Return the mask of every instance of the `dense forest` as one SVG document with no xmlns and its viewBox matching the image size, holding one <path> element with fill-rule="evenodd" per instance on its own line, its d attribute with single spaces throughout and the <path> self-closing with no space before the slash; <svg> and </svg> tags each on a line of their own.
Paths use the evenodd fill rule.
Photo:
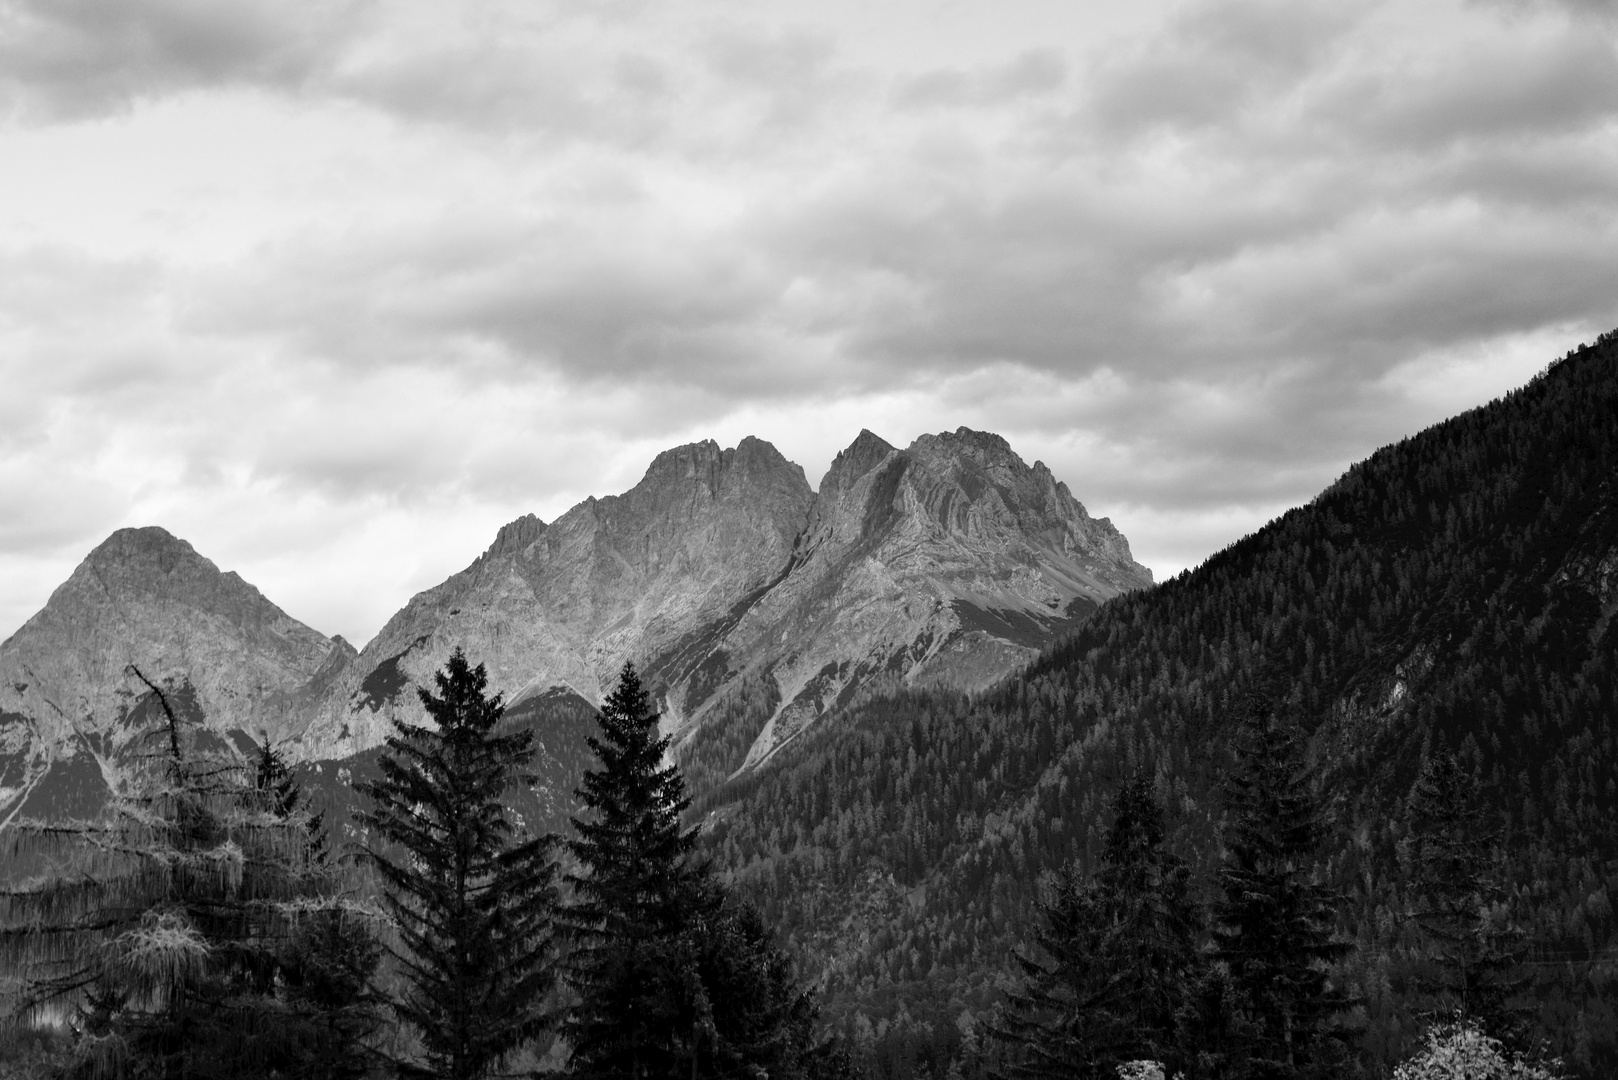
<svg viewBox="0 0 1618 1080">
<path fill-rule="evenodd" d="M 1477 779 L 1489 826 L 1497 830 L 1510 919 L 1523 930 L 1536 1029 L 1583 1076 L 1618 1074 L 1618 989 L 1612 899 L 1618 884 L 1618 751 L 1613 742 L 1618 659 L 1618 340 L 1607 334 L 1504 398 L 1377 452 L 1312 501 L 1160 587 L 1114 600 L 1022 674 L 978 698 L 938 691 L 875 694 L 809 732 L 767 766 L 703 798 L 709 849 L 796 947 L 844 1029 L 895 1079 L 970 1062 L 997 1001 L 1014 982 L 1013 950 L 1032 938 L 1043 879 L 1071 862 L 1083 875 L 1098 866 L 1112 795 L 1135 769 L 1149 770 L 1167 807 L 1170 843 L 1205 894 L 1213 888 L 1239 702 L 1254 688 L 1272 694 L 1301 723 L 1331 824 L 1321 872 L 1346 897 L 1340 931 L 1356 945 L 1342 970 L 1365 1015 L 1360 1051 L 1367 1066 L 1384 1070 L 1415 1046 L 1421 1027 L 1405 992 L 1419 959 L 1412 935 L 1407 801 L 1424 762 L 1452 752 Z"/>
</svg>

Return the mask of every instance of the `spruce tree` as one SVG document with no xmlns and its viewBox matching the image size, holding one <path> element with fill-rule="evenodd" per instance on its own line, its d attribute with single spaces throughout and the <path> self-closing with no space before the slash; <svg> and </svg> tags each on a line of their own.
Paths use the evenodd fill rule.
<svg viewBox="0 0 1618 1080">
<path fill-rule="evenodd" d="M 1148 775 L 1139 774 L 1118 791 L 1101 867 L 1087 884 L 1072 867 L 1066 867 L 1041 905 L 1038 943 L 1048 959 L 1017 955 L 1023 984 L 1011 992 L 993 1031 L 1012 1047 L 1003 1075 L 1019 1078 L 1068 1077 L 1112 1079 L 1125 1061 L 1148 1059 L 1164 1062 L 1173 1074 L 1180 1066 L 1177 1030 L 1198 965 L 1196 944 L 1202 921 L 1183 862 L 1165 850 L 1163 818 Z"/>
<path fill-rule="evenodd" d="M 549 1021 L 540 1006 L 555 982 L 551 937 L 555 906 L 555 872 L 548 838 L 527 836 L 501 799 L 515 784 L 533 781 L 521 771 L 533 760 L 532 731 L 497 733 L 504 706 L 499 695 L 486 697 L 487 675 L 481 663 L 474 670 L 458 647 L 435 678 L 436 692 L 417 690 L 433 726 L 398 721 L 378 762 L 380 778 L 359 788 L 373 803 L 357 820 L 374 834 L 365 857 L 379 875 L 401 947 L 390 949 L 407 987 L 394 1003 L 396 1014 L 419 1032 L 428 1074 L 448 1080 L 476 1080 L 545 1029 Z"/>
<path fill-rule="evenodd" d="M 44 852 L 65 859 L 65 869 L 0 895 L 0 969 L 23 976 L 23 993 L 17 1007 L 23 1015 L 67 1015 L 78 1035 L 74 1049 L 80 1066 L 96 1074 L 125 1076 L 252 1077 L 294 1073 L 306 1061 L 287 1007 L 274 988 L 275 959 L 292 932 L 297 912 L 323 895 L 325 875 L 309 858 L 307 818 L 295 810 L 281 816 L 248 777 L 246 765 L 225 750 L 201 751 L 195 723 L 180 716 L 165 689 L 131 666 L 127 671 L 146 688 L 134 714 L 156 714 L 136 745 L 142 747 L 132 788 L 115 792 L 108 813 L 99 820 L 63 823 L 19 822 L 12 829 L 13 854 Z"/>
<path fill-rule="evenodd" d="M 730 894 L 695 852 L 697 830 L 682 828 L 679 817 L 688 805 L 678 766 L 664 763 L 669 740 L 658 736 L 657 717 L 632 665 L 625 665 L 618 683 L 599 711 L 601 737 L 588 741 L 601 766 L 585 773 L 578 791 L 585 813 L 572 820 L 577 836 L 568 843 L 579 869 L 567 877 L 573 893 L 565 914 L 571 945 L 564 976 L 577 997 L 562 1028 L 571 1050 L 569 1070 L 575 1076 L 601 1078 L 770 1076 L 779 1080 L 838 1073 L 837 1047 L 816 1038 L 817 1009 L 812 995 L 797 987 L 788 961 L 751 905 Z"/>
<path fill-rule="evenodd" d="M 672 1075 L 686 1056 L 682 1046 L 702 1023 L 692 978 L 692 942 L 686 930 L 697 878 L 691 861 L 697 830 L 681 828 L 680 815 L 689 805 L 677 766 L 663 763 L 669 740 L 658 737 L 657 718 L 632 664 L 625 664 L 618 683 L 598 712 L 602 737 L 587 740 L 602 767 L 585 773 L 576 793 L 586 812 L 571 821 L 577 835 L 566 844 L 581 868 L 566 878 L 574 893 L 566 915 L 573 946 L 565 966 L 566 980 L 578 997 L 562 1028 L 571 1049 L 570 1071 L 579 1076 L 627 1078 Z"/>
<path fill-rule="evenodd" d="M 1344 1032 L 1333 1023 L 1352 1003 L 1331 981 L 1330 968 L 1352 948 L 1334 934 L 1339 898 L 1319 882 L 1319 852 L 1325 837 L 1324 811 L 1316 798 L 1297 731 L 1279 720 L 1266 702 L 1252 701 L 1236 739 L 1237 765 L 1226 786 L 1227 821 L 1223 836 L 1224 862 L 1218 879 L 1223 895 L 1214 907 L 1214 957 L 1223 965 L 1240 1003 L 1246 1075 L 1261 1078 L 1289 1078 L 1328 1075 L 1341 1059 Z"/>
<path fill-rule="evenodd" d="M 1524 1025 L 1522 1011 L 1511 1006 L 1510 999 L 1525 983 L 1513 973 L 1520 960 L 1521 933 L 1507 921 L 1506 893 L 1492 864 L 1499 832 L 1489 827 L 1480 808 L 1477 780 L 1453 754 L 1440 754 L 1426 760 L 1409 797 L 1407 841 L 1404 852 L 1412 871 L 1413 919 L 1423 939 L 1424 967 L 1416 976 L 1416 988 L 1427 1000 L 1426 1016 L 1434 1020 L 1456 1016 L 1476 1022 L 1489 1034 L 1517 1043 Z"/>
</svg>

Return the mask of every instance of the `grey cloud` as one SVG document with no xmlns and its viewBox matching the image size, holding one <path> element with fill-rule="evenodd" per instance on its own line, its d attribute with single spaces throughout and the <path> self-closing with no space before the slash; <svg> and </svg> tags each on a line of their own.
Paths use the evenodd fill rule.
<svg viewBox="0 0 1618 1080">
<path fill-rule="evenodd" d="M 1100 124 L 1112 137 L 1143 135 L 1160 126 L 1195 128 L 1233 123 L 1247 109 L 1275 104 L 1324 63 L 1365 12 L 1349 5 L 1281 0 L 1230 0 L 1189 6 L 1171 27 L 1135 48 L 1105 60 L 1080 115 L 1087 122 Z"/>
<path fill-rule="evenodd" d="M 1600 128 L 1618 111 L 1618 61 L 1611 41 L 1573 29 L 1548 41 L 1514 42 L 1490 54 L 1466 53 L 1445 57 L 1442 66 L 1419 73 L 1396 70 L 1365 70 L 1333 87 L 1315 109 L 1311 119 L 1359 136 L 1361 141 L 1431 156 L 1458 142 L 1511 138 L 1539 144 L 1559 134 Z"/>
<path fill-rule="evenodd" d="M 205 0 L 3 0 L 0 17 L 0 100 L 12 113 L 40 119 L 83 117 L 122 108 L 139 99 L 201 86 L 243 84 L 295 87 L 331 66 L 337 48 L 357 24 L 364 0 L 327 0 L 289 5 L 268 0 L 235 0 L 229 4 Z"/>
<path fill-rule="evenodd" d="M 1017 98 L 1047 95 L 1061 88 L 1069 75 L 1066 58 L 1059 50 L 1047 48 L 1025 50 L 1007 63 L 978 70 L 951 68 L 937 69 L 900 78 L 892 93 L 893 103 L 902 108 L 925 108 L 971 106 L 984 107 L 1002 105 Z"/>
</svg>

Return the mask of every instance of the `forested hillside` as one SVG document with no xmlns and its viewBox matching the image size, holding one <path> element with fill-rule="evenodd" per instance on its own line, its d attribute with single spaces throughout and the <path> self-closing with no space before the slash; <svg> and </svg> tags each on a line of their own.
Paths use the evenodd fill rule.
<svg viewBox="0 0 1618 1080">
<path fill-rule="evenodd" d="M 1618 883 L 1618 760 L 1614 674 L 1618 654 L 1618 338 L 1608 333 L 1504 398 L 1377 452 L 1316 498 L 1167 584 L 1116 599 L 1024 673 L 982 696 L 899 691 L 868 698 L 783 751 L 769 767 L 705 799 L 710 849 L 793 939 L 804 964 L 822 979 L 830 1008 L 896 1078 L 972 1059 L 984 1018 L 1006 981 L 1012 947 L 1028 939 L 1041 875 L 1069 860 L 1093 866 L 1119 782 L 1138 766 L 1153 770 L 1171 819 L 1172 842 L 1206 889 L 1219 855 L 1220 781 L 1229 768 L 1237 702 L 1252 689 L 1268 690 L 1305 729 L 1334 827 L 1326 876 L 1348 894 L 1342 929 L 1357 945 L 1344 972 L 1365 1003 L 1364 1060 L 1383 1066 L 1410 1049 L 1418 1032 L 1405 991 L 1414 945 L 1408 918 L 1410 867 L 1400 858 L 1409 792 L 1425 758 L 1451 751 L 1478 777 L 1512 885 L 1509 913 L 1525 930 L 1538 1029 L 1582 1076 L 1618 1075 L 1618 962 L 1611 900 Z"/>
</svg>

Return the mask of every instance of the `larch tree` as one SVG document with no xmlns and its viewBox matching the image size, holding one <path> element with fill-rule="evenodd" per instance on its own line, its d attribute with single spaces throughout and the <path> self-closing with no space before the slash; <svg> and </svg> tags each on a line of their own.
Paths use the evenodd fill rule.
<svg viewBox="0 0 1618 1080">
<path fill-rule="evenodd" d="M 247 765 L 224 748 L 200 749 L 196 723 L 181 719 L 169 692 L 131 666 L 145 690 L 132 715 L 151 715 L 131 788 L 115 792 L 105 815 L 93 821 L 15 823 L 11 831 L 12 855 L 46 854 L 58 868 L 0 896 L 0 968 L 23 976 L 15 1016 L 66 1018 L 76 1034 L 74 1051 L 81 1067 L 98 1076 L 246 1077 L 295 1074 L 308 1062 L 297 1036 L 297 1021 L 275 989 L 273 972 L 299 912 L 326 893 L 326 871 L 310 859 L 308 817 L 295 809 L 283 814 L 249 778 Z"/>
<path fill-rule="evenodd" d="M 385 907 L 396 926 L 398 944 L 390 947 L 406 988 L 393 1004 L 397 1015 L 419 1032 L 425 1062 L 406 1069 L 452 1080 L 478 1080 L 551 1025 L 543 1003 L 556 981 L 552 933 L 556 902 L 555 871 L 550 838 L 526 835 L 502 800 L 508 789 L 533 780 L 523 771 L 535 756 L 532 731 L 499 732 L 503 706 L 500 696 L 487 697 L 487 673 L 481 664 L 473 669 L 459 647 L 435 676 L 436 692 L 417 690 L 431 726 L 397 720 L 378 763 L 380 778 L 360 788 L 373 804 L 356 818 L 371 833 L 366 858 L 382 881 Z"/>
</svg>

